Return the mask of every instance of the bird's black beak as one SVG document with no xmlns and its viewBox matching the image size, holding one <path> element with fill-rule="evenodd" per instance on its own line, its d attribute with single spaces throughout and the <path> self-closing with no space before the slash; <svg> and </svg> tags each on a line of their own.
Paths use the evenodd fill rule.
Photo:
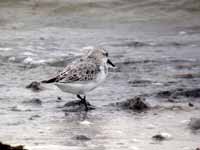
<svg viewBox="0 0 200 150">
<path fill-rule="evenodd" d="M 108 65 L 109 63 L 112 67 L 116 67 L 115 66 L 110 60 L 109 58 L 107 61 Z"/>
</svg>

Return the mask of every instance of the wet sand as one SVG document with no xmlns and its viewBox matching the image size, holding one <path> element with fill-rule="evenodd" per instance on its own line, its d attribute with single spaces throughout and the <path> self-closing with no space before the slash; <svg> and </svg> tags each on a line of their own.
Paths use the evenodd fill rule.
<svg viewBox="0 0 200 150">
<path fill-rule="evenodd" d="M 183 1 L 171 5 L 170 1 L 161 2 L 133 1 L 111 1 L 107 2 L 101 1 L 92 3 L 88 2 L 64 2 L 60 0 L 56 3 L 49 1 L 25 1 L 21 0 L 17 2 L 7 1 L 0 1 L 0 65 L 0 127 L 0 141 L 14 145 L 23 145 L 30 150 L 39 150 L 52 149 L 56 150 L 69 149 L 77 150 L 88 149 L 104 150 L 123 149 L 141 150 L 146 149 L 160 149 L 165 150 L 174 149 L 193 150 L 200 146 L 199 130 L 192 130 L 188 125 L 191 118 L 198 118 L 200 112 L 199 108 L 200 68 L 200 55 L 199 46 L 200 32 L 198 16 L 199 12 L 197 7 L 187 3 L 187 8 Z M 80 48 L 89 45 L 105 47 L 109 52 L 112 59 L 118 69 L 111 69 L 108 78 L 102 86 L 88 94 L 88 101 L 97 108 L 87 113 L 81 111 L 75 112 L 67 112 L 61 107 L 67 102 L 76 100 L 75 96 L 60 91 L 54 86 L 41 85 L 42 91 L 33 91 L 25 87 L 33 81 L 41 81 L 54 75 L 72 60 L 81 54 Z M 146 111 L 138 113 L 128 109 L 124 109 L 110 104 L 125 101 L 138 95 L 144 97 L 151 108 Z M 162 132 L 170 134 L 170 138 L 160 142 L 152 139 L 153 136 Z"/>
</svg>

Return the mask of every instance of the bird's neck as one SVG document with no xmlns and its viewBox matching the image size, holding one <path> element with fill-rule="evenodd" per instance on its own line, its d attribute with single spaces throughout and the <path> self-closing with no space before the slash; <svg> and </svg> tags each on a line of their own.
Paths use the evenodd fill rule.
<svg viewBox="0 0 200 150">
<path fill-rule="evenodd" d="M 100 66 L 100 71 L 104 72 L 106 75 L 108 72 L 108 68 L 107 63 L 102 63 Z"/>
</svg>

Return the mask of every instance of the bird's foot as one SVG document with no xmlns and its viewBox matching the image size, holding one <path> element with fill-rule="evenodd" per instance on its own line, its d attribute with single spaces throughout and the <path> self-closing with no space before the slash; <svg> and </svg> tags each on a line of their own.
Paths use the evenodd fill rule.
<svg viewBox="0 0 200 150">
<path fill-rule="evenodd" d="M 80 99 L 80 101 L 79 105 L 84 104 L 85 107 L 85 111 L 88 111 L 89 110 L 88 107 L 86 100 L 86 96 L 82 97 L 79 95 L 76 96 Z"/>
</svg>

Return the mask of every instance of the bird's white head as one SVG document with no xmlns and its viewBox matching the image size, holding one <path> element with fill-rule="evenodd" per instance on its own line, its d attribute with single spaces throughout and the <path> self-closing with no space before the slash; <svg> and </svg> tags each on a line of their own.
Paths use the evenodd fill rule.
<svg viewBox="0 0 200 150">
<path fill-rule="evenodd" d="M 108 53 L 105 49 L 101 48 L 92 48 L 94 49 L 90 49 L 87 53 L 87 56 L 85 57 L 93 59 L 98 63 L 100 64 L 102 63 L 106 64 L 107 63 L 113 67 L 115 67 L 115 65 L 111 62 L 109 58 L 108 59 L 109 55 Z"/>
</svg>

